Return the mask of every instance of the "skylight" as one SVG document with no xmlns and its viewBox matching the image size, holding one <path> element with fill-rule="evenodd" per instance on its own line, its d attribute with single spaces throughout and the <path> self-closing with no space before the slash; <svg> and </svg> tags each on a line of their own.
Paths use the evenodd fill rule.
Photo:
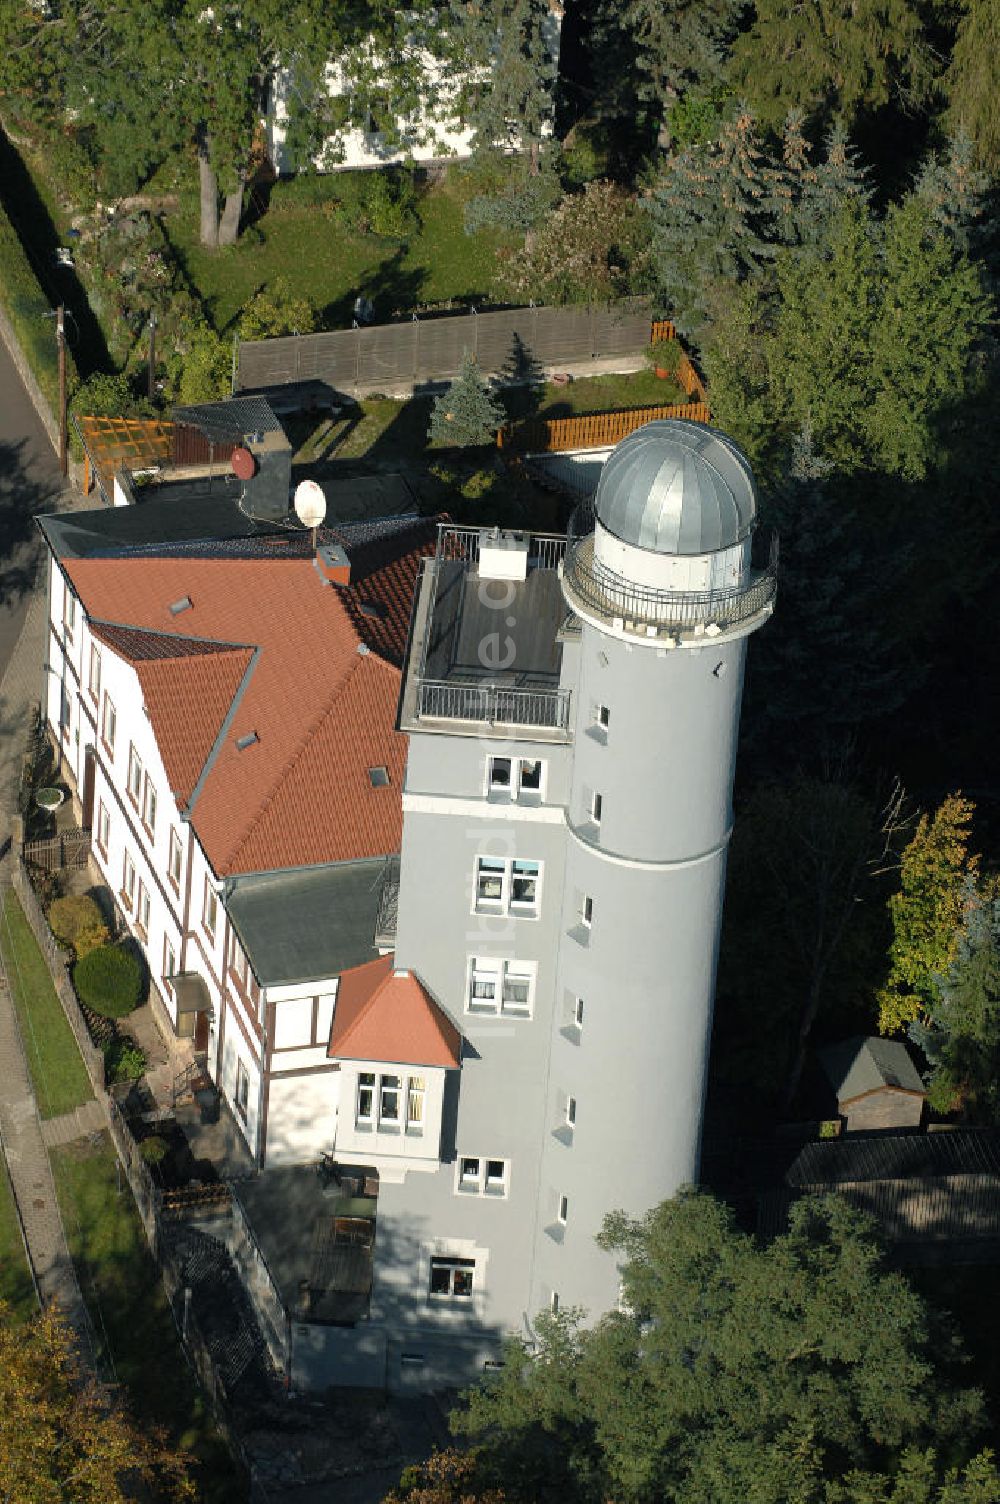
<svg viewBox="0 0 1000 1504">
<path fill-rule="evenodd" d="M 367 771 L 372 788 L 379 788 L 388 786 L 390 782 L 389 772 L 386 766 L 382 766 L 370 767 Z"/>
<path fill-rule="evenodd" d="M 253 731 L 237 737 L 236 744 L 236 748 L 241 751 L 247 749 L 258 742 L 259 738 L 257 731 Z"/>
<path fill-rule="evenodd" d="M 169 607 L 171 615 L 177 615 L 192 607 L 192 601 L 190 597 L 186 595 L 171 603 Z"/>
</svg>

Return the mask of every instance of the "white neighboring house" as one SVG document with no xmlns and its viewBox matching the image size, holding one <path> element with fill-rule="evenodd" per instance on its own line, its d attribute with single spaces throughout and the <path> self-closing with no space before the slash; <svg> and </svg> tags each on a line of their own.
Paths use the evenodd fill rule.
<svg viewBox="0 0 1000 1504">
<path fill-rule="evenodd" d="M 410 161 L 425 163 L 448 159 L 465 159 L 471 155 L 474 130 L 460 116 L 459 98 L 463 80 L 455 75 L 452 64 L 421 45 L 412 48 L 409 65 L 422 71 L 421 97 L 428 102 L 424 111 L 395 117 L 394 140 L 389 141 L 368 110 L 355 101 L 353 80 L 359 76 L 378 76 L 380 70 L 375 46 L 370 39 L 343 57 L 329 61 L 325 73 L 330 98 L 343 101 L 344 123 L 338 135 L 329 137 L 313 160 L 319 170 L 340 170 L 372 168 Z M 289 102 L 295 91 L 294 75 L 286 69 L 271 81 L 268 112 L 264 124 L 270 160 L 279 175 L 296 171 L 287 149 Z M 558 68 L 563 10 L 560 0 L 549 0 L 547 44 L 554 67 Z"/>
<path fill-rule="evenodd" d="M 339 976 L 381 954 L 374 938 L 385 887 L 395 882 L 406 738 L 394 726 L 409 605 L 419 559 L 434 537 L 433 524 L 409 518 L 345 529 L 337 535 L 338 583 L 318 566 L 307 534 L 272 528 L 269 536 L 160 545 L 156 554 L 123 546 L 80 558 L 74 520 L 47 519 L 43 530 L 50 546 L 46 718 L 92 835 L 92 862 L 148 961 L 153 1006 L 163 1030 L 190 1037 L 230 1107 L 257 1165 L 314 1162 L 335 1143 L 340 1065 L 328 1052 Z M 87 518 L 92 531 L 139 515 L 130 508 Z"/>
</svg>

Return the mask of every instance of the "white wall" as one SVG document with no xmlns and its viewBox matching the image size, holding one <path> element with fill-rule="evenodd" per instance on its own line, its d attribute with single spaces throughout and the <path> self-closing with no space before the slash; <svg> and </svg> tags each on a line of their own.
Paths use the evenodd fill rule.
<svg viewBox="0 0 1000 1504">
<path fill-rule="evenodd" d="M 329 1068 L 306 1075 L 290 1077 L 271 1076 L 269 1083 L 266 1162 L 268 1166 L 310 1163 L 318 1160 L 322 1154 L 333 1150 L 340 1085 L 340 1072 Z"/>
<path fill-rule="evenodd" d="M 431 1171 L 437 1168 L 440 1156 L 443 1102 L 446 1071 L 442 1068 L 404 1065 L 383 1062 L 344 1060 L 341 1071 L 340 1108 L 337 1121 L 335 1150 L 338 1158 L 347 1163 L 375 1165 L 384 1180 L 401 1179 L 408 1169 Z M 378 1123 L 378 1101 L 379 1079 L 383 1074 L 401 1077 L 400 1126 L 392 1127 Z M 422 1077 L 425 1088 L 423 1131 L 405 1129 L 407 1084 L 410 1077 Z M 374 1073 L 376 1100 L 372 1124 L 356 1123 L 359 1076 L 363 1072 Z"/>
</svg>

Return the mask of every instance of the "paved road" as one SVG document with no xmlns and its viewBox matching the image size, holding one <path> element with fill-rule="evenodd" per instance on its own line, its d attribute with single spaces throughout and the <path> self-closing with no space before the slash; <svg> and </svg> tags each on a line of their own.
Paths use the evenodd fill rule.
<svg viewBox="0 0 1000 1504">
<path fill-rule="evenodd" d="M 56 456 L 3 343 L 0 340 L 0 679 L 6 667 L 24 619 L 32 581 L 41 556 L 37 532 L 30 519 L 33 513 L 50 510 L 63 485 Z"/>
</svg>

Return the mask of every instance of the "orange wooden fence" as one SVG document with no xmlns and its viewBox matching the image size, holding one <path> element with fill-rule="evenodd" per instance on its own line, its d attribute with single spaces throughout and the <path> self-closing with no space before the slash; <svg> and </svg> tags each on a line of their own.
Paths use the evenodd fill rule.
<svg viewBox="0 0 1000 1504">
<path fill-rule="evenodd" d="M 686 404 L 592 414 L 549 420 L 530 419 L 507 425 L 498 432 L 497 443 L 500 448 L 525 452 L 552 452 L 612 446 L 645 423 L 662 418 L 683 418 L 702 423 L 710 423 L 710 413 L 705 385 L 683 349 L 675 376 L 691 400 Z M 675 327 L 670 320 L 656 320 L 651 325 L 651 343 L 677 339 Z"/>
<path fill-rule="evenodd" d="M 710 422 L 709 408 L 703 401 L 685 404 L 593 414 L 549 420 L 531 420 L 508 426 L 498 433 L 498 445 L 502 448 L 525 452 L 553 452 L 613 446 L 636 429 L 651 421 L 667 418 L 682 418 L 704 423 Z"/>
</svg>

